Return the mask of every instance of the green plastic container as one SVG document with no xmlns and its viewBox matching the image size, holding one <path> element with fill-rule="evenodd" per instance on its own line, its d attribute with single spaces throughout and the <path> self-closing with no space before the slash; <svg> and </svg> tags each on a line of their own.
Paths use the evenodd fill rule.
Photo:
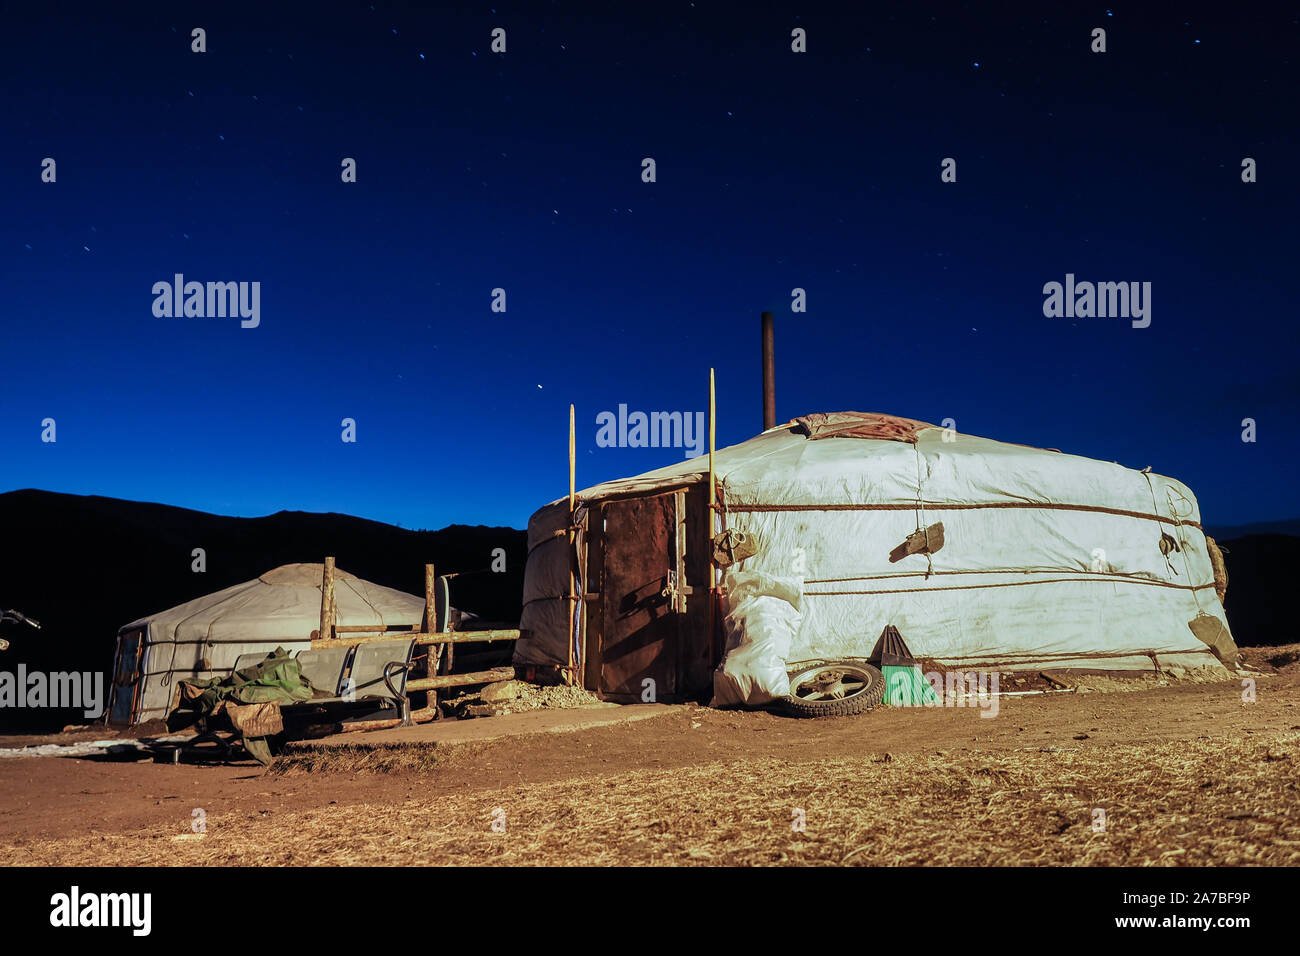
<svg viewBox="0 0 1300 956">
<path fill-rule="evenodd" d="M 883 702 L 889 706 L 900 707 L 933 706 L 938 704 L 938 697 L 933 688 L 923 675 L 919 663 L 909 665 L 885 665 L 880 667 L 885 679 L 886 690 Z"/>
</svg>

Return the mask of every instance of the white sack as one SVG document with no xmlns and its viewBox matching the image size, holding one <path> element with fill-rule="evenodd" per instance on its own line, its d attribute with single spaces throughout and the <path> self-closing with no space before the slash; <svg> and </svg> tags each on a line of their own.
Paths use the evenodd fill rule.
<svg viewBox="0 0 1300 956">
<path fill-rule="evenodd" d="M 803 579 L 798 577 L 780 577 L 760 572 L 732 570 L 724 578 L 727 643 L 723 663 L 714 673 L 714 699 L 711 706 L 735 705 L 758 706 L 789 695 L 789 687 L 786 663 L 792 643 L 800 628 Z"/>
</svg>

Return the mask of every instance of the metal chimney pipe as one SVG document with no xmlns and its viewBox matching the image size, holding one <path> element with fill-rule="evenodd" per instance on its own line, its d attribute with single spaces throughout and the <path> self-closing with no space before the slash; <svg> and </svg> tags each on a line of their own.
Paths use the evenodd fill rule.
<svg viewBox="0 0 1300 956">
<path fill-rule="evenodd" d="M 776 426 L 775 398 L 774 321 L 773 312 L 765 311 L 761 315 L 762 387 L 763 397 L 763 431 L 770 429 Z"/>
</svg>

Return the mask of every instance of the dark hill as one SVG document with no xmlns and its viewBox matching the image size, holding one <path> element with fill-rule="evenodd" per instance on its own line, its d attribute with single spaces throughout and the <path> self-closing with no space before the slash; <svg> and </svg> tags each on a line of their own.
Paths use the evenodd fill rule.
<svg viewBox="0 0 1300 956">
<path fill-rule="evenodd" d="M 1251 535 L 1300 536 L 1300 519 L 1290 519 L 1271 522 L 1258 522 L 1244 525 L 1226 526 L 1205 526 L 1206 533 L 1214 537 L 1218 540 L 1228 540 L 1237 539 Z"/>
<path fill-rule="evenodd" d="M 1243 537 L 1218 542 L 1223 552 L 1228 574 L 1228 585 L 1225 603 L 1229 624 L 1239 646 L 1273 646 L 1300 641 L 1295 620 L 1283 612 L 1296 570 L 1300 568 L 1300 537 L 1289 534 L 1249 534 Z"/>
<path fill-rule="evenodd" d="M 0 670 L 12 671 L 21 660 L 30 670 L 73 671 L 110 670 L 117 628 L 137 618 L 250 579 L 278 565 L 319 561 L 333 554 L 341 568 L 373 582 L 421 595 L 424 589 L 424 563 L 433 562 L 440 573 L 467 572 L 451 581 L 452 605 L 490 620 L 516 622 L 520 612 L 526 533 L 517 529 L 454 525 L 437 531 L 413 531 L 347 515 L 282 512 L 259 518 L 233 518 L 164 505 L 30 490 L 0 493 L 0 608 L 14 608 L 42 623 L 40 632 L 7 624 L 4 634 L 13 644 L 0 658 Z M 45 731 L 81 719 L 76 712 L 0 710 L 0 730 Z M 506 572 L 489 572 L 494 548 L 506 549 Z M 206 551 L 206 573 L 191 571 L 195 547 Z"/>
</svg>

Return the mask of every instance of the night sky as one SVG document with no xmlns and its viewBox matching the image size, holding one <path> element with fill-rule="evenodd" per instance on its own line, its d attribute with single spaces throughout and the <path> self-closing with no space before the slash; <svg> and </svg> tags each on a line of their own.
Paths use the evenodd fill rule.
<svg viewBox="0 0 1300 956">
<path fill-rule="evenodd" d="M 541 3 L 432 9 L 389 3 L 223 3 L 0 4 L 0 491 L 27 487 L 146 500 L 241 516 L 291 509 L 344 512 L 417 528 L 469 523 L 522 525 L 537 506 L 566 493 L 567 409 L 577 405 L 579 487 L 682 460 L 681 449 L 598 448 L 595 418 L 601 411 L 705 411 L 708 368 L 717 367 L 720 447 L 760 431 L 759 312 L 776 313 L 778 420 L 814 411 L 882 411 L 1158 471 L 1189 483 L 1211 525 L 1294 518 L 1300 403 L 1295 306 L 1300 15 L 1295 10 L 1079 4 L 1063 15 L 1042 4 L 891 4 Z M 260 325 L 243 329 L 238 318 L 155 317 L 153 286 L 180 273 L 188 280 L 261 282 Z M 1152 283 L 1151 320 L 1044 317 L 1043 285 L 1079 280 Z M 791 289 L 806 289 L 807 312 L 791 312 Z M 793 29 L 807 30 L 807 53 L 791 52 Z M 357 160 L 357 182 L 341 182 L 343 158 Z M 940 182 L 945 157 L 957 160 L 957 182 Z M 1256 159 L 1258 182 L 1242 183 L 1244 157 Z M 494 27 L 506 30 L 506 53 L 490 52 Z M 191 52 L 193 27 L 205 29 L 207 52 Z M 1090 52 L 1095 27 L 1106 29 L 1106 53 Z M 1243 418 L 1256 420 L 1257 442 L 1242 442 Z M 356 442 L 341 441 L 343 418 L 356 420 Z M 57 442 L 41 441 L 43 419 L 55 419 Z M 43 158 L 56 160 L 56 182 L 42 182 Z M 641 181 L 644 158 L 656 160 L 656 182 Z M 491 311 L 494 288 L 506 290 L 506 312 Z"/>
</svg>

